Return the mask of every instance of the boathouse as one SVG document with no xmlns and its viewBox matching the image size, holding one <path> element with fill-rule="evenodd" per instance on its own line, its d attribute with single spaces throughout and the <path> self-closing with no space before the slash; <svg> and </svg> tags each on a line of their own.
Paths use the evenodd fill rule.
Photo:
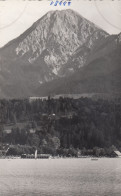
<svg viewBox="0 0 121 196">
<path fill-rule="evenodd" d="M 117 151 L 114 151 L 114 153 L 115 153 L 117 157 L 121 158 L 121 152 Z"/>
</svg>

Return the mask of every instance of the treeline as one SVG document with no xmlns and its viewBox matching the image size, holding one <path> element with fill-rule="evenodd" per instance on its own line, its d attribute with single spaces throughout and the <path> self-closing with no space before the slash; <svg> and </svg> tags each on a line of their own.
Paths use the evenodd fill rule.
<svg viewBox="0 0 121 196">
<path fill-rule="evenodd" d="M 93 149 L 96 147 L 101 149 L 105 149 L 105 151 L 100 151 L 105 155 L 106 149 L 110 149 L 112 145 L 115 145 L 120 151 L 121 147 L 121 100 L 119 99 L 110 101 L 104 100 L 94 100 L 87 98 L 74 99 L 72 98 L 63 98 L 55 99 L 48 97 L 47 101 L 38 99 L 39 100 L 29 101 L 28 99 L 24 100 L 0 100 L 0 129 L 2 141 L 4 143 L 8 143 L 16 146 L 20 145 L 22 150 L 18 148 L 21 153 L 24 152 L 33 152 L 36 147 L 40 153 L 63 154 L 72 154 L 76 156 L 80 149 Z M 12 130 L 9 134 L 4 131 L 7 128 Z"/>
</svg>

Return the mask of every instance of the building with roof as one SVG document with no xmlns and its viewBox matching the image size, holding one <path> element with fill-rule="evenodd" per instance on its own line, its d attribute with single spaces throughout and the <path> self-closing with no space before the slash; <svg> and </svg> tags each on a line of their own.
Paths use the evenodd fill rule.
<svg viewBox="0 0 121 196">
<path fill-rule="evenodd" d="M 114 153 L 115 153 L 117 157 L 121 158 L 121 152 L 117 151 L 114 151 Z"/>
<path fill-rule="evenodd" d="M 51 155 L 49 154 L 37 154 L 37 159 L 47 159 L 51 157 Z M 21 158 L 25 159 L 23 158 L 30 159 L 35 159 L 35 155 L 33 154 L 23 154 L 22 153 Z"/>
<path fill-rule="evenodd" d="M 3 130 L 3 133 L 9 134 L 13 131 L 10 129 L 7 129 Z"/>
</svg>

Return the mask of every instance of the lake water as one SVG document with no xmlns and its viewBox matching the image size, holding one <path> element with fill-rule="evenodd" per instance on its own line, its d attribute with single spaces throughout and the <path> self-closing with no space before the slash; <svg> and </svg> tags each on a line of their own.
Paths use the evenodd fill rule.
<svg viewBox="0 0 121 196">
<path fill-rule="evenodd" d="M 81 158 L 79 159 L 45 159 L 32 160 L 14 159 L 12 160 L 0 159 L 0 196 L 121 196 L 121 158 L 101 158 L 97 161 L 93 161 L 89 158 Z"/>
</svg>

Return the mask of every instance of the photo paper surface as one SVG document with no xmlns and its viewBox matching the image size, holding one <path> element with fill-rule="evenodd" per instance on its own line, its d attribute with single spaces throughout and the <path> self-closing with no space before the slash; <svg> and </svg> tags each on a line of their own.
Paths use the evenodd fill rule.
<svg viewBox="0 0 121 196">
<path fill-rule="evenodd" d="M 0 0 L 0 196 L 90 196 L 121 196 L 121 85 L 121 0 Z"/>
</svg>

